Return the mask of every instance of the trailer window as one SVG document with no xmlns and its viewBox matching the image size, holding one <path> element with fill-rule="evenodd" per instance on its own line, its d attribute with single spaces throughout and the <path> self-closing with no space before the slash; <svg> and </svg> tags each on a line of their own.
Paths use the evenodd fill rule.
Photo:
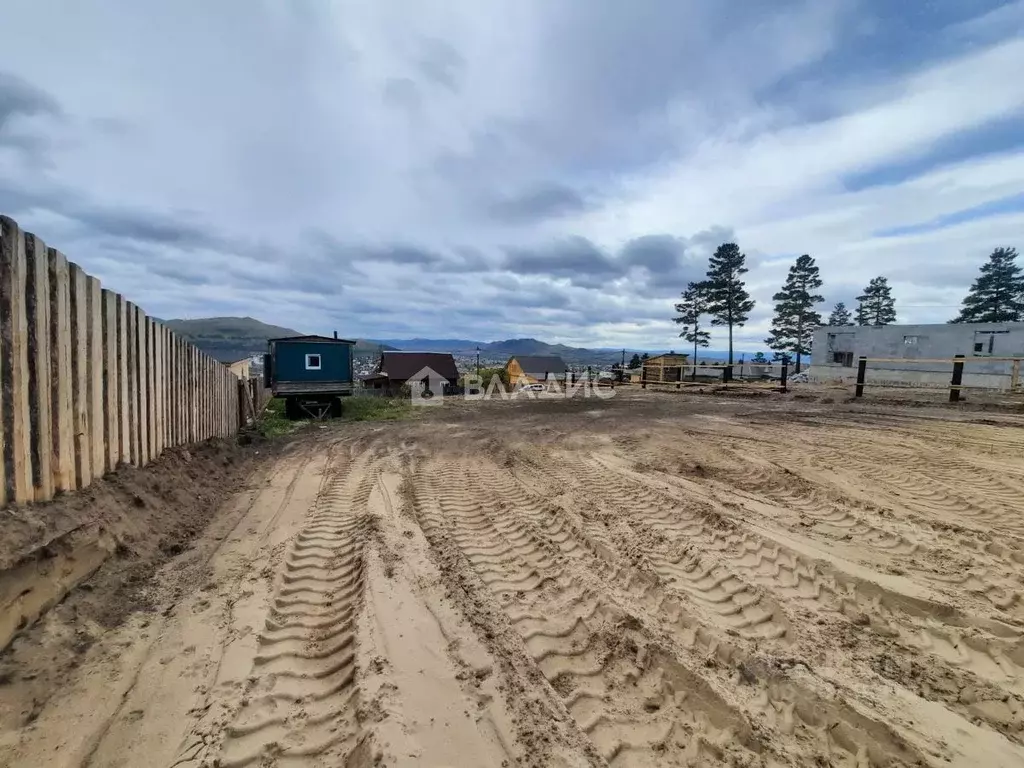
<svg viewBox="0 0 1024 768">
<path fill-rule="evenodd" d="M 317 354 L 308 354 L 305 356 L 306 364 L 306 370 L 321 370 L 321 355 Z"/>
</svg>

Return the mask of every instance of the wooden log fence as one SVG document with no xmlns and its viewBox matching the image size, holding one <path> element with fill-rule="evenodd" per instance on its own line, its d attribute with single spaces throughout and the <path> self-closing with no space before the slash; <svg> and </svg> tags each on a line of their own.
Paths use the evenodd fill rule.
<svg viewBox="0 0 1024 768">
<path fill-rule="evenodd" d="M 965 365 L 972 364 L 1010 363 L 1009 374 L 1000 372 L 985 375 L 996 377 L 1009 376 L 1008 393 L 1020 393 L 1020 370 L 1024 357 L 983 357 L 969 358 L 962 354 L 957 354 L 952 358 L 871 358 L 860 355 L 858 362 L 854 393 L 855 398 L 863 398 L 865 386 L 877 386 L 887 389 L 911 388 L 917 391 L 947 389 L 949 402 L 956 403 L 961 400 L 963 390 L 996 391 L 1005 391 L 1000 387 L 994 387 L 964 384 Z M 890 381 L 868 381 L 869 363 L 909 365 L 928 364 L 952 364 L 950 382 L 947 386 L 935 385 L 914 385 L 898 383 Z M 877 368 L 880 373 L 890 372 L 894 369 Z M 935 370 L 926 373 L 940 373 Z"/>
<path fill-rule="evenodd" d="M 122 464 L 145 466 L 167 449 L 216 437 L 232 437 L 239 431 L 240 380 L 235 374 L 113 291 L 103 289 L 100 282 L 33 234 L 22 231 L 14 220 L 0 215 L 0 505 L 51 500 L 56 494 L 80 489 Z"/>
</svg>

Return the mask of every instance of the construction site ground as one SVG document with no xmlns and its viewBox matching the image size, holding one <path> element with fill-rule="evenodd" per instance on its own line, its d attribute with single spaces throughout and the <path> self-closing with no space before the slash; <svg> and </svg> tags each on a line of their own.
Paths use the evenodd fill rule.
<svg viewBox="0 0 1024 768">
<path fill-rule="evenodd" d="M 110 577 L 114 559 L 36 620 L 28 618 L 0 659 L 0 766 L 585 766 L 1023 766 L 1024 744 L 1024 414 L 752 393 L 655 392 L 621 388 L 610 398 L 541 396 L 513 401 L 447 402 L 399 422 L 313 425 L 259 456 L 232 458 L 241 468 L 210 483 L 215 504 L 129 588 Z M 158 506 L 149 526 L 198 508 L 188 500 L 203 480 L 171 482 L 177 502 Z M 207 456 L 224 472 L 224 455 Z M 206 472 L 198 454 L 187 465 Z"/>
</svg>

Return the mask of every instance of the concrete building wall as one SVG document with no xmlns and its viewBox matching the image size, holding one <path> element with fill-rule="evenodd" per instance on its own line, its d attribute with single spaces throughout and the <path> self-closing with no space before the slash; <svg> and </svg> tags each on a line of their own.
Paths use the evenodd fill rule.
<svg viewBox="0 0 1024 768">
<path fill-rule="evenodd" d="M 1013 362 L 991 358 L 1024 357 L 1024 323 L 978 324 L 893 325 L 878 327 L 824 327 L 815 332 L 809 376 L 818 381 L 855 381 L 859 357 L 896 359 L 891 362 L 868 362 L 868 382 L 931 386 L 949 384 L 952 364 L 944 361 L 959 355 L 965 355 L 964 385 L 1003 389 L 1010 388 Z"/>
</svg>

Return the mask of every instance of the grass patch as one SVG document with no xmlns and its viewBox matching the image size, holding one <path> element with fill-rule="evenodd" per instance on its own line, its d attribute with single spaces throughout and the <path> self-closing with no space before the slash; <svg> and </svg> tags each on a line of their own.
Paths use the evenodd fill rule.
<svg viewBox="0 0 1024 768">
<path fill-rule="evenodd" d="M 349 421 L 386 421 L 397 420 L 410 417 L 413 411 L 413 407 L 409 398 L 387 398 L 354 396 L 342 399 L 342 420 Z"/>
<path fill-rule="evenodd" d="M 360 396 L 342 398 L 342 417 L 338 419 L 327 419 L 325 423 L 344 421 L 392 421 L 411 417 L 414 411 L 409 398 L 393 398 L 361 397 Z M 256 429 L 264 438 L 274 438 L 290 434 L 310 424 L 312 419 L 291 420 L 286 417 L 285 399 L 281 398 L 272 398 L 257 424 Z"/>
<path fill-rule="evenodd" d="M 264 438 L 273 438 L 282 436 L 295 431 L 308 423 L 308 420 L 294 421 L 287 418 L 285 414 L 285 402 L 283 398 L 272 398 L 257 424 L 257 430 Z"/>
</svg>

